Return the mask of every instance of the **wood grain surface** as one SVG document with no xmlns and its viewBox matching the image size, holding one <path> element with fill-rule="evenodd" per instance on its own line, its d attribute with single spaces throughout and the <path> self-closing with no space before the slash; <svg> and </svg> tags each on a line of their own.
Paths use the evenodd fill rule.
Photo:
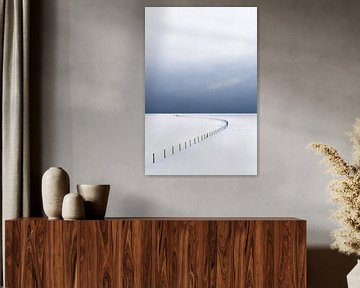
<svg viewBox="0 0 360 288">
<path fill-rule="evenodd" d="M 88 288 L 111 287 L 167 287 L 171 288 L 196 287 L 238 287 L 242 288 L 263 287 L 306 288 L 306 221 L 294 219 L 246 219 L 240 218 L 208 219 L 204 218 L 194 219 L 159 218 L 94 220 L 72 221 L 50 220 L 39 218 L 24 218 L 6 221 L 5 227 L 6 233 L 6 287 L 84 287 Z"/>
</svg>

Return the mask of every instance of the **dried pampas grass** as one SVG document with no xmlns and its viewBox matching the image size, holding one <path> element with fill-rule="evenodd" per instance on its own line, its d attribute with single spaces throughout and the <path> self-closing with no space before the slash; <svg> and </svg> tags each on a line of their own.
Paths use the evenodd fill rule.
<svg viewBox="0 0 360 288">
<path fill-rule="evenodd" d="M 315 152 L 324 156 L 323 162 L 329 167 L 329 171 L 335 178 L 330 182 L 329 187 L 331 193 L 331 197 L 334 202 L 338 204 L 338 210 L 333 213 L 332 218 L 343 226 L 332 233 L 334 241 L 330 247 L 346 254 L 355 254 L 360 255 L 360 118 L 357 118 L 353 126 L 353 131 L 348 135 L 353 144 L 353 151 L 354 165 L 351 165 L 341 157 L 336 149 L 325 144 L 317 143 L 310 144 L 307 148 L 314 150 Z"/>
</svg>

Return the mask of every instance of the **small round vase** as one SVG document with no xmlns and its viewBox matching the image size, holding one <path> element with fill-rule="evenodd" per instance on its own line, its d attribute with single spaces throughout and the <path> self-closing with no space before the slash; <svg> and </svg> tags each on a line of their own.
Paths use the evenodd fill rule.
<svg viewBox="0 0 360 288">
<path fill-rule="evenodd" d="M 82 185 L 77 185 L 77 189 L 78 193 L 82 196 L 85 202 L 85 219 L 104 219 L 106 212 L 107 205 L 109 194 L 110 189 L 110 185 L 90 185 L 80 184 Z"/>
<path fill-rule="evenodd" d="M 75 192 L 76 193 L 70 193 L 64 196 L 62 207 L 62 216 L 64 220 L 78 220 L 83 219 L 85 215 L 84 208 L 84 201 L 81 195 L 80 194 Z"/>
<path fill-rule="evenodd" d="M 42 194 L 43 206 L 45 213 L 49 219 L 61 219 L 62 205 L 63 199 L 65 195 L 69 193 L 69 177 L 66 171 L 59 167 L 50 167 L 44 174 L 42 178 Z"/>
</svg>

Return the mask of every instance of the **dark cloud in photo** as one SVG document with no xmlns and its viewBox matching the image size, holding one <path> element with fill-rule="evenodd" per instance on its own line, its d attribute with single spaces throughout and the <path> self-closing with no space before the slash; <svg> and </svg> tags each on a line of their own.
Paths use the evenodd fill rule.
<svg viewBox="0 0 360 288">
<path fill-rule="evenodd" d="M 145 113 L 257 113 L 257 19 L 256 8 L 182 8 L 146 7 L 145 68 Z"/>
</svg>

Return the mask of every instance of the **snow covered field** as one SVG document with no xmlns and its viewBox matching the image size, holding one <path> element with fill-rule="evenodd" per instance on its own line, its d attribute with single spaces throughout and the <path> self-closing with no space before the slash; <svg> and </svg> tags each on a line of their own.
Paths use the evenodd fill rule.
<svg viewBox="0 0 360 288">
<path fill-rule="evenodd" d="M 145 114 L 145 175 L 257 175 L 257 114 Z"/>
</svg>

